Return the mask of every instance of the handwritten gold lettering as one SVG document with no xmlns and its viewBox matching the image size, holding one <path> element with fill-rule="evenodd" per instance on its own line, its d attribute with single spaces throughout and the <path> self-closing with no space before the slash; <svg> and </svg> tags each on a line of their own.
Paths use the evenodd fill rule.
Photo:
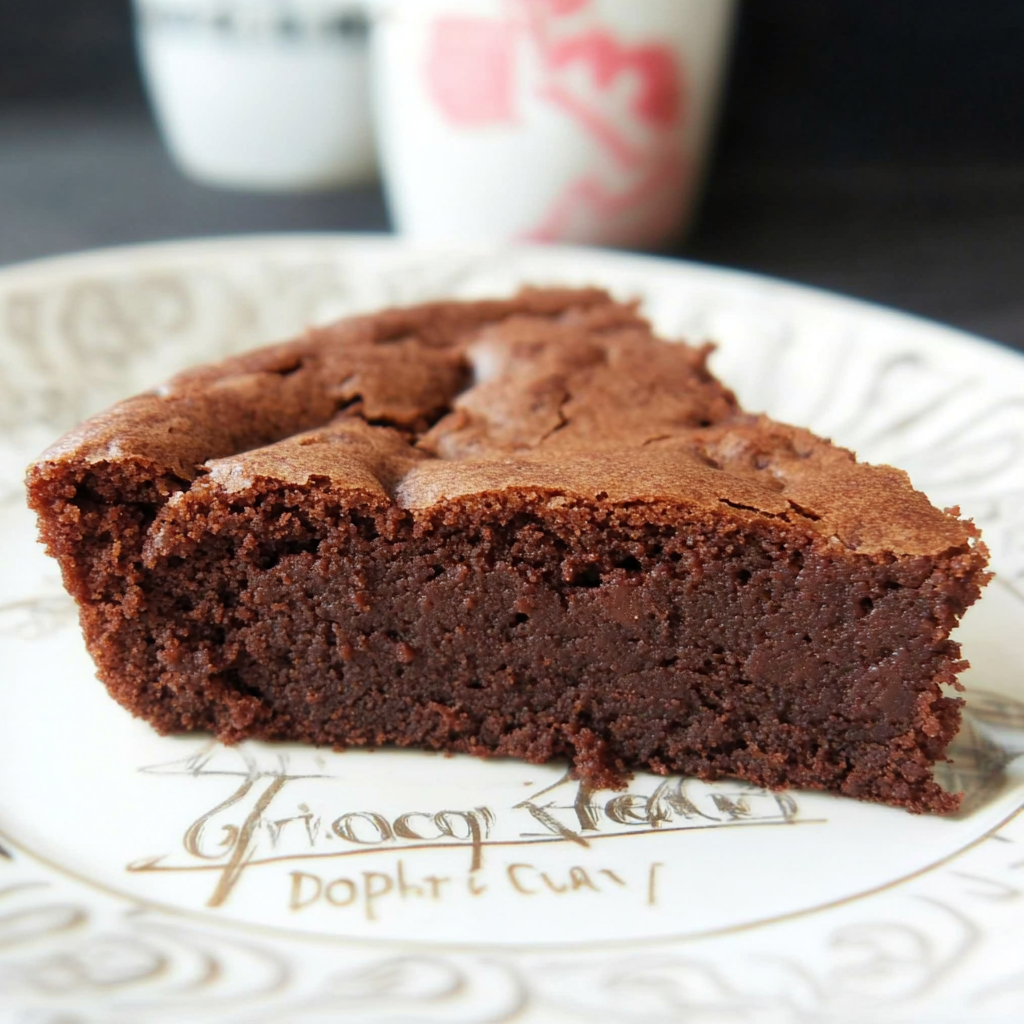
<svg viewBox="0 0 1024 1024">
<path fill-rule="evenodd" d="M 177 864 L 169 853 L 128 863 L 130 872 L 208 872 L 214 888 L 206 905 L 223 906 L 246 870 L 333 858 L 368 857 L 367 868 L 390 850 L 407 858 L 390 871 L 351 872 L 348 879 L 335 879 L 327 896 L 328 876 L 293 871 L 290 876 L 292 910 L 302 909 L 318 902 L 360 907 L 375 921 L 387 899 L 442 899 L 452 878 L 436 875 L 419 878 L 411 867 L 413 851 L 462 849 L 471 853 L 465 891 L 475 898 L 497 886 L 484 872 L 484 847 L 519 846 L 569 842 L 589 850 L 597 841 L 647 830 L 681 831 L 695 829 L 803 824 L 792 796 L 737 784 L 711 786 L 694 779 L 672 778 L 660 782 L 652 792 L 626 792 L 598 801 L 592 788 L 566 775 L 511 807 L 512 816 L 498 831 L 494 811 L 486 807 L 434 811 L 356 810 L 311 806 L 310 793 L 324 801 L 338 797 L 340 780 L 324 774 L 286 774 L 287 761 L 278 758 L 264 770 L 252 756 L 240 756 L 240 771 L 227 770 L 207 752 L 147 770 L 165 774 L 234 776 L 229 793 L 185 828 L 183 843 L 188 860 Z M 510 888 L 519 895 L 556 894 L 586 890 L 610 893 L 612 887 L 631 888 L 634 882 L 607 868 L 577 866 L 556 871 L 549 866 L 520 863 L 504 866 Z M 292 813 L 274 804 L 284 787 L 294 782 L 308 802 L 296 802 Z M 653 907 L 659 900 L 661 863 L 651 865 L 646 878 L 646 900 Z M 638 894 L 643 899 L 643 876 L 636 879 Z M 532 832 L 521 828 L 530 821 L 541 828 Z"/>
<path fill-rule="evenodd" d="M 336 819 L 331 826 L 333 832 L 339 837 L 358 844 L 371 845 L 382 843 L 393 839 L 393 833 L 391 827 L 386 818 L 375 812 L 349 812 Z M 360 835 L 355 826 L 358 821 L 367 822 L 373 831 L 371 835 Z"/>
<path fill-rule="evenodd" d="M 364 871 L 359 878 L 338 877 L 328 881 L 313 873 L 298 871 L 290 872 L 291 883 L 289 905 L 292 911 L 302 910 L 322 900 L 334 907 L 343 908 L 360 904 L 368 921 L 378 921 L 380 903 L 384 898 L 394 896 L 401 900 L 429 898 L 435 900 L 442 899 L 444 886 L 452 881 L 450 877 L 433 875 L 417 878 L 409 875 L 406 863 L 399 858 L 393 873 L 384 871 Z M 477 890 L 483 893 L 486 885 Z"/>
<path fill-rule="evenodd" d="M 581 831 L 599 831 L 598 812 L 591 800 L 593 790 L 591 786 L 584 782 L 579 782 L 576 795 L 573 805 Z"/>
<path fill-rule="evenodd" d="M 531 797 L 515 805 L 515 809 L 526 809 L 534 819 L 545 827 L 548 833 L 588 848 L 589 844 L 585 838 L 562 823 L 550 810 L 564 808 L 554 800 L 541 804 L 536 799 L 549 793 L 563 785 L 571 776 L 567 773 L 555 783 L 536 793 Z M 586 814 L 587 828 L 592 818 L 591 809 L 587 809 Z M 574 801 L 573 807 L 579 816 L 579 809 Z M 524 836 L 535 836 L 537 833 L 523 833 Z"/>
<path fill-rule="evenodd" d="M 484 830 L 481 824 L 481 817 L 484 817 L 484 826 L 489 825 L 490 812 L 485 808 L 478 808 L 474 811 L 440 811 L 433 818 L 442 835 L 457 839 L 469 840 L 472 844 L 471 872 L 479 869 L 482 864 L 482 846 Z M 465 834 L 460 834 L 455 827 L 461 821 L 465 827 Z"/>
<path fill-rule="evenodd" d="M 441 887 L 452 880 L 448 877 L 440 877 L 433 875 L 424 877 L 423 881 L 430 886 L 431 898 L 436 900 L 441 897 Z"/>
<path fill-rule="evenodd" d="M 238 832 L 229 861 L 223 869 L 213 893 L 206 905 L 216 907 L 223 905 L 239 879 L 247 861 L 254 849 L 254 834 L 270 804 L 289 780 L 284 775 L 272 779 L 271 783 L 257 801 Z"/>
<path fill-rule="evenodd" d="M 559 885 L 552 880 L 546 872 L 540 872 L 540 878 L 549 889 L 554 893 L 561 894 L 567 891 L 569 885 Z"/>
<path fill-rule="evenodd" d="M 193 856 L 204 859 L 217 859 L 223 855 L 223 847 L 231 847 L 237 843 L 239 829 L 232 825 L 223 826 L 225 836 L 220 845 L 222 849 L 214 853 L 205 853 L 202 848 L 203 833 L 208 822 L 217 814 L 245 798 L 256 782 L 256 778 L 250 777 L 245 779 L 231 795 L 194 821 L 186 831 L 183 840 L 186 851 Z"/>
<path fill-rule="evenodd" d="M 432 823 L 434 819 L 434 815 L 423 812 L 408 812 L 400 815 L 395 819 L 393 826 L 393 832 L 399 838 L 416 841 L 424 841 L 441 837 L 442 833 L 438 832 L 435 836 L 424 835 L 417 832 L 410 824 L 411 820 L 415 818 L 420 818 Z"/>
<path fill-rule="evenodd" d="M 648 876 L 648 905 L 653 906 L 657 904 L 657 888 L 658 872 L 664 865 L 660 862 L 655 862 L 650 865 Z"/>
<path fill-rule="evenodd" d="M 376 901 L 389 894 L 395 886 L 390 875 L 379 872 L 363 872 L 364 886 L 364 906 L 367 919 L 371 921 L 377 920 Z"/>
<path fill-rule="evenodd" d="M 342 877 L 334 880 L 327 886 L 324 894 L 327 902 L 336 907 L 344 907 L 352 905 L 355 901 L 358 893 L 358 889 L 355 883 L 350 879 Z"/>
<path fill-rule="evenodd" d="M 676 778 L 661 783 L 649 799 L 649 810 L 648 815 L 653 827 L 657 827 L 663 822 L 672 821 L 675 816 L 685 820 L 700 819 L 713 822 L 719 819 L 700 810 L 687 794 L 686 789 L 689 780 Z"/>
<path fill-rule="evenodd" d="M 772 793 L 778 808 L 785 822 L 791 822 L 797 817 L 798 809 L 795 800 L 787 793 Z"/>
<path fill-rule="evenodd" d="M 272 847 L 277 847 L 286 826 L 296 821 L 302 821 L 305 826 L 306 836 L 310 846 L 314 846 L 319 829 L 320 819 L 314 820 L 314 817 L 306 805 L 302 804 L 300 808 L 304 813 L 266 822 L 270 835 Z"/>
<path fill-rule="evenodd" d="M 588 888 L 594 891 L 600 891 L 591 879 L 584 868 L 575 866 L 570 868 L 569 874 L 570 886 L 572 890 L 577 890 L 583 888 Z"/>
<path fill-rule="evenodd" d="M 508 877 L 514 889 L 518 892 L 524 895 L 535 895 L 538 890 L 527 888 L 523 883 L 520 877 L 520 872 L 531 871 L 535 871 L 533 865 L 520 863 L 508 864 L 507 871 Z"/>
<path fill-rule="evenodd" d="M 749 816 L 750 812 L 750 808 L 748 802 L 742 797 L 736 800 L 734 800 L 728 796 L 716 793 L 712 795 L 712 799 L 717 808 L 728 816 L 732 820 L 736 820 Z"/>
<path fill-rule="evenodd" d="M 323 888 L 321 880 L 318 876 L 299 871 L 292 871 L 290 875 L 291 879 L 291 890 L 289 906 L 292 911 L 297 911 L 317 901 L 320 897 Z M 311 882 L 315 888 L 312 895 L 303 895 L 303 889 L 307 882 Z"/>
<path fill-rule="evenodd" d="M 399 894 L 404 899 L 410 896 L 423 897 L 424 893 L 422 886 L 407 881 L 405 874 L 405 866 L 400 858 L 397 863 L 397 878 Z"/>
<path fill-rule="evenodd" d="M 605 806 L 605 812 L 609 819 L 619 824 L 627 825 L 634 824 L 651 825 L 649 801 L 646 797 L 633 794 L 625 794 L 611 798 Z"/>
</svg>

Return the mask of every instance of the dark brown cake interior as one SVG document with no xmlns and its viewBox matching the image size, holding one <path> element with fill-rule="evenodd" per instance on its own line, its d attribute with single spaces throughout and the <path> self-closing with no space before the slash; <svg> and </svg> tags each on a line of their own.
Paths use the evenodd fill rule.
<svg viewBox="0 0 1024 1024">
<path fill-rule="evenodd" d="M 594 785 L 615 785 L 630 767 L 740 777 L 762 785 L 821 788 L 923 810 L 951 810 L 959 801 L 932 782 L 930 769 L 958 728 L 960 702 L 941 693 L 961 665 L 949 633 L 984 581 L 984 552 L 971 526 L 933 508 L 896 469 L 866 466 L 809 433 L 746 414 L 705 368 L 707 351 L 659 342 L 636 312 L 598 292 L 536 291 L 505 303 L 439 304 L 349 321 L 290 343 L 189 373 L 90 422 L 45 454 L 30 472 L 31 500 L 81 611 L 86 640 L 112 695 L 161 730 L 208 729 L 228 741 L 254 736 L 344 745 L 388 743 L 544 760 L 563 755 Z"/>
</svg>

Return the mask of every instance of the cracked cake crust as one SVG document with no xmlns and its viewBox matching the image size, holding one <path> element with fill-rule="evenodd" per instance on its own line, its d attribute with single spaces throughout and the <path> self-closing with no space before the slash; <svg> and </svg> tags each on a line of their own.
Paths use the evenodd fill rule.
<svg viewBox="0 0 1024 1024">
<path fill-rule="evenodd" d="M 252 736 L 333 744 L 390 743 L 542 760 L 565 755 L 592 784 L 613 785 L 632 767 L 737 776 L 761 785 L 820 788 L 922 810 L 952 810 L 959 800 L 933 783 L 930 770 L 959 726 L 959 701 L 941 693 L 963 665 L 949 632 L 985 582 L 986 554 L 972 525 L 933 507 L 896 468 L 859 464 L 851 453 L 807 432 L 747 413 L 706 368 L 710 349 L 660 341 L 637 311 L 597 290 L 527 290 L 509 301 L 435 303 L 360 317 L 307 332 L 297 340 L 194 369 L 83 424 L 45 453 L 28 472 L 30 502 L 80 610 L 85 639 L 112 696 L 163 731 L 209 729 L 229 742 Z"/>
</svg>

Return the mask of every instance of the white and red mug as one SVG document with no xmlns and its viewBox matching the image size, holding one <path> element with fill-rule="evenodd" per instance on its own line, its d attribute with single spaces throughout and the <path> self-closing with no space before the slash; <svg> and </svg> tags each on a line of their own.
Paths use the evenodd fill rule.
<svg viewBox="0 0 1024 1024">
<path fill-rule="evenodd" d="M 372 41 L 377 133 L 390 208 L 399 232 L 421 241 L 546 241 L 652 248 L 681 233 L 693 209 L 714 120 L 735 12 L 735 0 L 376 0 Z"/>
</svg>

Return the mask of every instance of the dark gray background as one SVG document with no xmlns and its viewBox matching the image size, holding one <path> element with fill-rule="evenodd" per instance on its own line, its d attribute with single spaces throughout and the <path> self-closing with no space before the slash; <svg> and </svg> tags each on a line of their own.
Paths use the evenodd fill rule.
<svg viewBox="0 0 1024 1024">
<path fill-rule="evenodd" d="M 923 313 L 1024 348 L 1024 0 L 826 0 L 746 0 L 715 162 L 701 216 L 692 234 L 671 249 L 676 255 L 785 276 Z M 135 67 L 128 0 L 0 0 L 0 264 L 94 246 L 167 238 L 274 230 L 386 230 L 388 217 L 379 189 L 369 189 L 312 196 L 248 195 L 193 186 L 178 175 L 159 146 Z"/>
</svg>

